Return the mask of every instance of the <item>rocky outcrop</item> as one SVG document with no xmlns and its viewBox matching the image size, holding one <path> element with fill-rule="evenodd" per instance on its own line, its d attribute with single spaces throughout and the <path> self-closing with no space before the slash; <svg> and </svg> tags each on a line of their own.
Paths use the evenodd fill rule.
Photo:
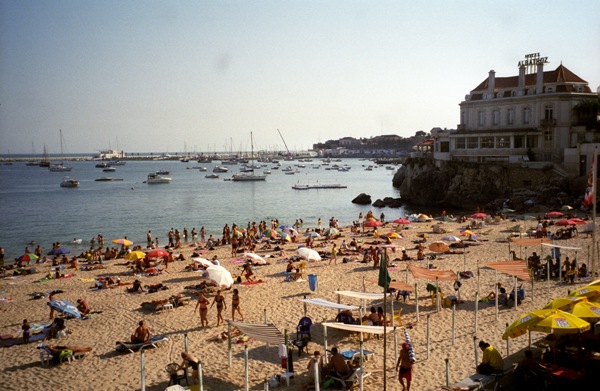
<svg viewBox="0 0 600 391">
<path fill-rule="evenodd" d="M 415 205 L 466 208 L 482 207 L 488 209 L 502 205 L 508 199 L 514 207 L 521 210 L 526 200 L 532 200 L 534 205 L 552 207 L 567 204 L 577 204 L 585 189 L 585 178 L 566 178 L 558 176 L 549 164 L 538 169 L 504 164 L 489 164 L 437 161 L 422 159 L 408 159 L 393 177 L 393 185 L 399 189 L 403 201 Z"/>
<path fill-rule="evenodd" d="M 370 205 L 372 201 L 371 200 L 371 196 L 367 194 L 363 193 L 362 193 L 352 200 L 352 204 L 353 203 L 361 205 Z"/>
</svg>

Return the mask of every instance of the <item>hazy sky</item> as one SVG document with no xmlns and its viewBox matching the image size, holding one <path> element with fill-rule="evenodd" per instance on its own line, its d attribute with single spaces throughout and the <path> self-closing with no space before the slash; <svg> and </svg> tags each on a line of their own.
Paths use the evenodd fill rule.
<svg viewBox="0 0 600 391">
<path fill-rule="evenodd" d="M 600 83 L 600 1 L 451 1 L 447 0 L 409 1 L 272 1 L 32 0 L 0 0 L 0 153 L 31 153 L 33 144 L 38 154 L 46 143 L 50 153 L 60 152 L 59 129 L 63 130 L 66 152 L 92 152 L 110 147 L 131 151 L 213 151 L 250 149 L 250 132 L 254 133 L 255 149 L 284 149 L 276 129 L 280 129 L 290 149 L 308 149 L 315 143 L 347 136 L 370 137 L 382 134 L 414 135 L 416 131 L 440 127 L 455 128 L 459 120 L 459 102 L 494 69 L 498 77 L 517 75 L 517 64 L 527 53 L 538 52 L 550 60 L 546 69 L 554 69 L 561 63 L 587 81 L 594 92 Z"/>
</svg>

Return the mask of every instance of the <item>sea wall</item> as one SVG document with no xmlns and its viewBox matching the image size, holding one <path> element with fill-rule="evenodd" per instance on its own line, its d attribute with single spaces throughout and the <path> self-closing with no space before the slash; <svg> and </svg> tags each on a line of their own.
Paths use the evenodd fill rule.
<svg viewBox="0 0 600 391">
<path fill-rule="evenodd" d="M 415 205 L 430 206 L 444 206 L 460 208 L 471 208 L 478 207 L 487 208 L 500 207 L 508 199 L 512 207 L 518 209 L 530 209 L 559 207 L 565 204 L 580 204 L 586 185 L 585 178 L 564 177 L 555 170 L 552 164 L 538 166 L 534 168 L 520 165 L 458 162 L 452 161 L 436 161 L 429 159 L 412 158 L 406 160 L 393 178 L 393 185 L 400 190 L 402 201 Z"/>
</svg>

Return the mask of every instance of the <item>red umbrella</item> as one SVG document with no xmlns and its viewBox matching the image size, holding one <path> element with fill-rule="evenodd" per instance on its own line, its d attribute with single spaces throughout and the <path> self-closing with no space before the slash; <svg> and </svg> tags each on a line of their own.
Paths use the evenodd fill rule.
<svg viewBox="0 0 600 391">
<path fill-rule="evenodd" d="M 585 220 L 578 218 L 572 218 L 568 220 L 570 223 L 570 225 L 583 225 L 587 224 Z"/>
<path fill-rule="evenodd" d="M 564 214 L 561 212 L 557 211 L 554 211 L 546 213 L 546 217 L 554 218 L 557 217 L 562 217 Z"/>
<path fill-rule="evenodd" d="M 568 219 L 562 219 L 564 220 L 559 220 L 554 224 L 559 226 L 563 226 L 574 225 Z"/>
<path fill-rule="evenodd" d="M 402 218 L 397 218 L 399 219 L 394 220 L 393 223 L 398 224 L 405 225 L 410 224 L 410 221 L 406 219 Z"/>
<path fill-rule="evenodd" d="M 155 249 L 148 252 L 146 256 L 149 258 L 156 258 L 165 257 L 169 256 L 170 253 L 167 251 L 163 249 Z"/>
<path fill-rule="evenodd" d="M 368 220 L 370 221 L 366 221 L 364 224 L 365 227 L 378 227 L 383 225 L 384 224 L 379 221 L 375 220 Z"/>
<path fill-rule="evenodd" d="M 481 212 L 477 212 L 479 213 L 476 213 L 472 215 L 471 214 L 471 218 L 478 219 L 483 219 L 488 215 L 486 214 Z"/>
</svg>

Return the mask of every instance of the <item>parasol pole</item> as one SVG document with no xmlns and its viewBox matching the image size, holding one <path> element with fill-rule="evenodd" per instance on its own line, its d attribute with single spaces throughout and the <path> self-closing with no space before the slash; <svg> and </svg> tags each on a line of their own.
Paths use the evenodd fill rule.
<svg viewBox="0 0 600 391">
<path fill-rule="evenodd" d="M 302 296 L 304 297 L 303 305 L 304 313 L 304 317 L 308 316 L 307 315 L 307 310 L 306 295 Z"/>
<path fill-rule="evenodd" d="M 448 356 L 445 360 L 446 370 L 446 387 L 449 387 L 449 374 L 450 370 L 449 369 L 449 359 Z"/>
<path fill-rule="evenodd" d="M 454 345 L 455 339 L 455 312 L 456 306 L 455 302 L 453 302 L 452 307 L 452 345 Z"/>
<path fill-rule="evenodd" d="M 324 357 L 324 362 L 326 366 L 328 363 L 327 346 L 328 346 L 327 341 L 327 328 L 326 323 L 323 323 L 324 329 L 323 327 L 324 341 L 324 346 L 325 354 L 323 355 Z"/>
<path fill-rule="evenodd" d="M 198 364 L 198 377 L 199 391 L 203 391 L 203 377 L 202 364 L 200 361 Z"/>
<path fill-rule="evenodd" d="M 418 290 L 418 286 L 416 282 L 415 284 L 415 298 L 416 316 L 416 320 L 418 323 L 419 319 L 419 301 Z"/>
<path fill-rule="evenodd" d="M 478 329 L 478 306 L 479 292 L 476 292 L 475 295 L 475 309 L 474 328 L 474 334 L 477 335 Z"/>
<path fill-rule="evenodd" d="M 507 352 L 506 354 L 507 358 L 510 354 L 510 336 L 507 337 L 506 348 Z M 509 326 L 508 322 L 507 324 L 506 322 L 506 328 L 510 327 Z"/>
<path fill-rule="evenodd" d="M 427 348 L 427 359 L 429 359 L 430 347 L 430 314 L 427 314 L 427 340 L 426 344 Z"/>
<path fill-rule="evenodd" d="M 320 391 L 320 386 L 319 375 L 320 377 L 319 370 L 318 360 L 315 356 L 313 359 L 314 365 L 314 369 L 315 387 L 315 391 Z"/>
<path fill-rule="evenodd" d="M 499 311 L 499 304 L 498 297 L 499 293 L 498 286 L 498 274 L 496 268 L 495 271 L 495 283 L 494 290 L 496 290 L 495 299 L 495 317 L 496 321 L 498 321 Z"/>
<path fill-rule="evenodd" d="M 550 277 L 551 273 L 550 272 L 550 268 L 551 264 L 550 259 L 547 262 L 547 288 L 549 291 L 550 287 Z"/>
<path fill-rule="evenodd" d="M 144 351 L 143 346 L 140 350 L 140 355 L 141 375 L 141 391 L 145 391 L 146 390 L 145 383 L 145 366 Z"/>
<path fill-rule="evenodd" d="M 184 333 L 184 350 L 187 354 L 188 350 L 188 333 Z"/>
<path fill-rule="evenodd" d="M 439 312 L 440 308 L 440 301 L 439 284 L 439 279 L 436 275 L 436 312 Z"/>
<path fill-rule="evenodd" d="M 474 334 L 473 339 L 474 346 L 475 358 L 475 365 L 477 368 L 478 362 L 478 351 L 477 342 L 477 338 Z"/>
<path fill-rule="evenodd" d="M 477 290 L 478 292 L 481 291 L 480 288 L 480 275 L 479 258 L 477 261 Z"/>
<path fill-rule="evenodd" d="M 516 311 L 518 308 L 518 294 L 517 279 L 515 276 L 514 278 L 515 285 L 514 290 L 514 302 L 515 304 L 514 307 Z"/>
</svg>

